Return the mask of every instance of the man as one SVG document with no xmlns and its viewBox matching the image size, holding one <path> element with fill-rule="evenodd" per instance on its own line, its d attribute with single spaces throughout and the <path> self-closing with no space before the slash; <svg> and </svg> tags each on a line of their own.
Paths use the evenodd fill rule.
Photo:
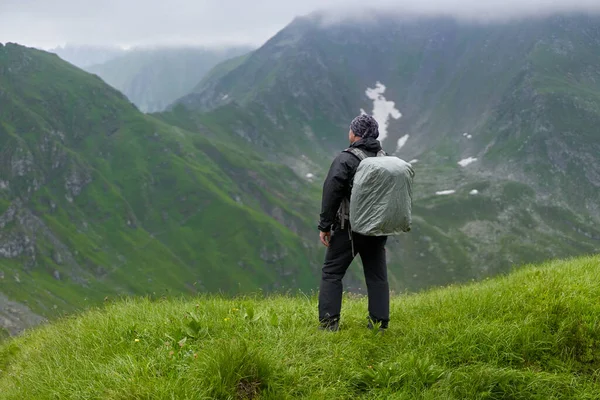
<svg viewBox="0 0 600 400">
<path fill-rule="evenodd" d="M 377 237 L 365 236 L 352 232 L 346 213 L 339 211 L 343 201 L 349 202 L 353 179 L 360 162 L 359 158 L 350 152 L 344 151 L 336 157 L 331 166 L 323 187 L 322 207 L 319 226 L 321 242 L 327 247 L 319 293 L 319 314 L 320 328 L 337 332 L 339 325 L 343 290 L 342 279 L 356 254 L 360 255 L 363 263 L 368 295 L 369 328 L 378 323 L 382 331 L 388 327 L 389 315 L 389 292 L 385 248 L 387 236 Z M 382 149 L 378 139 L 379 134 L 377 121 L 371 115 L 360 115 L 352 121 L 349 132 L 350 148 L 357 148 L 365 152 L 369 157 L 376 156 Z"/>
</svg>

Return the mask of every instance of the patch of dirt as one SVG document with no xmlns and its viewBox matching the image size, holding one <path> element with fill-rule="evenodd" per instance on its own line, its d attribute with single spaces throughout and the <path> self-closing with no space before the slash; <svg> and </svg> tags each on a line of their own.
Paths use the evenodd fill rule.
<svg viewBox="0 0 600 400">
<path fill-rule="evenodd" d="M 242 400 L 250 400 L 258 398 L 260 392 L 260 388 L 261 382 L 257 381 L 251 381 L 246 379 L 242 379 L 237 385 L 237 399 Z"/>
</svg>

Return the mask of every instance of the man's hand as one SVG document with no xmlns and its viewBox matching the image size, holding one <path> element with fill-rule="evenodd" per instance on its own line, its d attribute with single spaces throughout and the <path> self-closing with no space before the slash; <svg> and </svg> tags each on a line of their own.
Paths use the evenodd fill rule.
<svg viewBox="0 0 600 400">
<path fill-rule="evenodd" d="M 329 243 L 331 238 L 331 232 L 320 232 L 320 240 L 322 244 L 326 247 L 329 247 Z"/>
</svg>

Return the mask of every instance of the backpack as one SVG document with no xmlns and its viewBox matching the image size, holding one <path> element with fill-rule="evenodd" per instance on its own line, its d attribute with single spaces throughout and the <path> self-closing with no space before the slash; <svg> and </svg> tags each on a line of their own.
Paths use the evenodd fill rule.
<svg viewBox="0 0 600 400">
<path fill-rule="evenodd" d="M 384 236 L 397 235 L 411 230 L 412 192 L 413 179 L 415 174 L 411 164 L 394 156 L 389 156 L 381 150 L 376 157 L 369 157 L 364 151 L 357 148 L 351 148 L 344 151 L 351 153 L 359 159 L 360 163 L 356 171 L 352 185 L 350 203 L 345 199 L 340 210 L 343 229 L 344 219 L 349 220 L 353 232 L 368 236 Z"/>
</svg>

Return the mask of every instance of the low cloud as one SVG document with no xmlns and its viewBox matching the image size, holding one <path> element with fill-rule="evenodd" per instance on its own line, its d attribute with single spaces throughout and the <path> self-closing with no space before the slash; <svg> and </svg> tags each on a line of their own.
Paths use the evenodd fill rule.
<svg viewBox="0 0 600 400">
<path fill-rule="evenodd" d="M 381 0 L 368 3 L 368 9 L 372 11 L 385 11 L 386 15 L 393 14 L 401 16 L 447 16 L 465 20 L 485 22 L 502 21 L 507 19 L 537 17 L 543 17 L 554 14 L 565 13 L 587 13 L 600 14 L 600 0 L 594 0 L 459 0 Z M 366 12 L 365 1 L 341 0 L 324 10 L 321 15 L 325 22 L 333 23 L 351 18 L 357 20 L 376 20 L 375 13 Z M 338 3 L 343 3 L 344 7 L 340 7 Z"/>
<path fill-rule="evenodd" d="M 51 47 L 66 43 L 131 46 L 142 45 L 179 45 L 260 44 L 286 25 L 296 16 L 305 15 L 324 7 L 322 0 L 205 0 L 201 1 L 183 0 L 0 0 L 0 42 L 12 41 L 40 47 Z M 524 16 L 541 16 L 559 12 L 600 12 L 600 0 L 379 0 L 328 0 L 328 20 L 333 21 L 351 17 L 363 20 L 370 14 L 363 12 L 364 7 L 383 9 L 402 15 L 413 14 L 446 15 L 483 21 Z"/>
</svg>

